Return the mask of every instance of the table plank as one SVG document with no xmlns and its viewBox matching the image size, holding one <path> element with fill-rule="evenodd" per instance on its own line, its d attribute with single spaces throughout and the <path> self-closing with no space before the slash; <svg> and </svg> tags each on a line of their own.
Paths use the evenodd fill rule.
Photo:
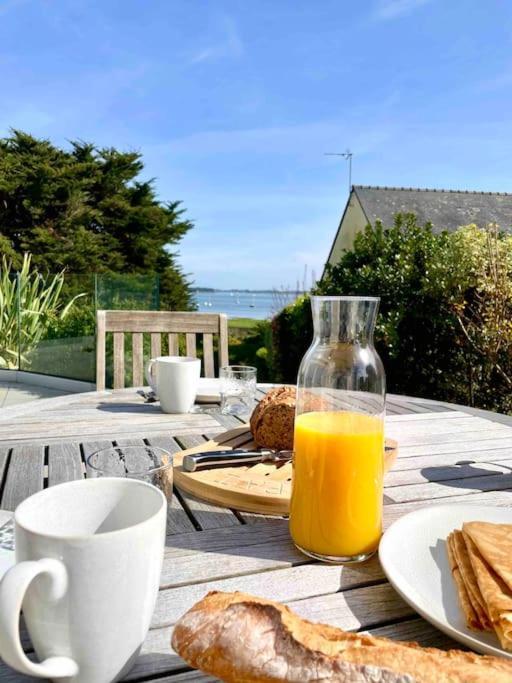
<svg viewBox="0 0 512 683">
<path fill-rule="evenodd" d="M 471 494 L 478 492 L 492 492 L 512 489 L 512 472 L 493 474 L 462 479 L 455 479 L 417 484 L 411 484 L 399 486 L 385 486 L 385 499 L 390 502 L 406 502 L 418 500 L 429 501 L 440 498 L 446 498 L 452 495 L 465 495 L 471 498 Z"/>
<path fill-rule="evenodd" d="M 510 451 L 508 451 L 508 457 L 501 461 L 494 463 L 485 461 L 480 464 L 465 464 L 457 465 L 453 464 L 439 465 L 433 465 L 427 464 L 421 468 L 392 470 L 386 474 L 386 486 L 401 486 L 429 482 L 445 482 L 451 480 L 469 480 L 474 477 L 483 476 L 500 473 L 509 474 L 512 470 L 512 460 Z M 467 462 L 458 456 L 456 461 L 462 463 Z"/>
<path fill-rule="evenodd" d="M 431 412 L 419 414 L 406 414 L 386 415 L 386 423 L 411 422 L 421 424 L 425 421 L 446 419 L 467 418 L 469 414 L 458 410 L 447 410 L 444 407 L 443 410 L 439 412 Z"/>
<path fill-rule="evenodd" d="M 12 449 L 11 456 L 1 500 L 1 508 L 8 510 L 14 510 L 17 505 L 23 500 L 43 488 L 44 480 L 44 468 L 45 450 L 43 446 L 39 446 L 27 444 L 23 446 L 17 446 Z"/>
<path fill-rule="evenodd" d="M 347 630 L 357 630 L 393 620 L 415 615 L 414 610 L 401 599 L 390 584 L 386 583 L 327 595 L 322 595 L 288 603 L 291 608 L 303 618 L 313 621 L 325 623 Z"/>
<path fill-rule="evenodd" d="M 235 555 L 237 548 L 269 542 L 278 541 L 289 541 L 288 520 L 281 518 L 271 518 L 268 525 L 267 520 L 263 523 L 251 526 L 243 525 L 213 529 L 194 533 L 186 533 L 180 534 L 167 540 L 166 554 L 171 554 L 176 557 L 201 553 L 210 553 L 230 549 Z"/>
<path fill-rule="evenodd" d="M 477 451 L 492 450 L 502 448 L 512 448 L 512 437 L 504 435 L 502 438 L 493 438 L 493 432 L 489 431 L 470 435 L 466 434 L 464 442 L 459 442 L 455 439 L 448 439 L 444 442 L 434 443 L 429 439 L 425 437 L 425 443 L 414 445 L 403 445 L 399 444 L 399 449 L 400 457 L 410 457 L 436 455 L 448 453 L 457 453 L 462 456 Z"/>
<path fill-rule="evenodd" d="M 84 443 L 82 443 L 81 448 L 83 454 L 86 470 L 86 476 L 92 476 L 93 474 L 87 463 L 88 458 L 95 453 L 102 450 L 112 447 L 113 443 L 112 440 L 103 439 L 101 440 L 89 440 Z"/>
<path fill-rule="evenodd" d="M 116 440 L 116 445 L 122 449 L 123 445 L 129 447 L 134 446 L 143 447 L 142 450 L 137 449 L 136 451 L 129 448 L 123 453 L 126 465 L 132 471 L 144 471 L 154 466 L 154 462 L 144 447 L 148 446 L 143 438 L 124 437 Z"/>
<path fill-rule="evenodd" d="M 178 489 L 178 497 L 181 503 L 190 515 L 195 521 L 197 528 L 202 530 L 230 526 L 237 526 L 242 523 L 235 513 L 231 510 L 214 505 L 198 499 L 183 491 Z M 166 443 L 166 446 L 162 446 L 174 453 L 182 450 L 206 443 L 206 438 L 201 435 L 191 435 L 189 436 L 181 436 L 174 439 L 168 437 L 167 441 L 160 439 L 160 443 Z M 149 443 L 154 443 L 150 438 Z"/>
<path fill-rule="evenodd" d="M 386 433 L 390 436 L 402 437 L 406 436 L 420 438 L 428 437 L 432 434 L 446 434 L 453 433 L 462 435 L 466 432 L 481 431 L 485 432 L 492 431 L 498 434 L 507 433 L 512 436 L 512 427 L 494 422 L 481 418 L 472 416 L 460 417 L 452 417 L 448 418 L 444 417 L 438 419 L 418 420 L 393 420 L 390 418 L 386 418 Z"/>
<path fill-rule="evenodd" d="M 79 444 L 75 443 L 63 444 L 50 445 L 48 451 L 48 485 L 51 486 L 68 481 L 84 478 L 85 468 L 82 458 Z"/>
<path fill-rule="evenodd" d="M 436 467 L 455 466 L 458 462 L 490 464 L 497 463 L 511 458 L 511 449 L 506 447 L 486 450 L 469 450 L 469 444 L 465 444 L 463 453 L 459 450 L 452 452 L 428 455 L 410 456 L 407 448 L 399 449 L 399 455 L 392 468 L 392 472 L 412 470 L 419 470 L 426 467 Z"/>
<path fill-rule="evenodd" d="M 512 437 L 512 430 L 507 426 L 501 425 L 497 425 L 487 429 L 478 429 L 464 430 L 442 433 L 428 432 L 423 435 L 417 435 L 413 433 L 406 433 L 395 430 L 389 430 L 385 433 L 390 437 L 398 439 L 399 447 L 404 449 L 416 446 L 433 446 L 439 444 L 446 444 L 453 443 L 458 444 L 462 449 L 465 442 L 470 443 L 478 439 L 482 441 L 503 439 L 509 441 Z"/>
<path fill-rule="evenodd" d="M 152 621 L 152 628 L 160 628 L 175 623 L 182 614 L 211 590 L 228 591 L 238 590 L 265 598 L 286 602 L 304 599 L 313 596 L 329 596 L 339 591 L 364 585 L 366 589 L 369 584 L 385 580 L 377 559 L 372 560 L 355 568 L 306 563 L 293 567 L 241 574 L 225 579 L 182 585 L 160 591 Z M 229 559 L 220 556 L 216 561 L 229 563 Z M 244 560 L 244 549 L 240 549 L 240 559 Z M 239 572 L 238 568 L 232 563 L 232 572 Z M 304 562 L 299 557 L 297 562 Z"/>
<path fill-rule="evenodd" d="M 466 650 L 464 646 L 450 638 L 430 624 L 421 618 L 417 617 L 396 623 L 393 623 L 382 626 L 372 627 L 363 631 L 377 637 L 383 637 L 410 642 L 416 642 L 425 647 L 436 647 L 444 650 L 451 649 Z"/>
<path fill-rule="evenodd" d="M 6 474 L 9 458 L 11 451 L 11 449 L 7 447 L 0 447 L 0 495 L 2 491 L 3 483 Z"/>
<path fill-rule="evenodd" d="M 456 505 L 461 504 L 465 505 L 469 504 L 474 505 L 489 505 L 501 507 L 512 507 L 512 490 L 506 491 L 496 491 L 472 493 L 473 494 L 452 495 L 429 502 L 429 507 L 440 505 Z M 392 523 L 404 515 L 408 513 L 425 507 L 425 500 L 418 500 L 396 503 L 387 499 L 385 495 L 384 508 L 384 530 L 388 528 Z"/>
</svg>

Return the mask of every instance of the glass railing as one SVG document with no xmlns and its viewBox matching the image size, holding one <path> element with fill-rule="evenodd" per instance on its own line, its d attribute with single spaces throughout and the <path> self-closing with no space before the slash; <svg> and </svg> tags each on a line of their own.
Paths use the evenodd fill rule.
<svg viewBox="0 0 512 683">
<path fill-rule="evenodd" d="M 0 299 L 0 369 L 19 370 L 91 382 L 95 382 L 95 347 L 96 313 L 97 309 L 158 310 L 160 303 L 159 277 L 155 275 L 127 275 L 105 274 L 77 275 L 24 277 L 19 273 L 15 273 L 8 279 L 4 279 Z"/>
</svg>

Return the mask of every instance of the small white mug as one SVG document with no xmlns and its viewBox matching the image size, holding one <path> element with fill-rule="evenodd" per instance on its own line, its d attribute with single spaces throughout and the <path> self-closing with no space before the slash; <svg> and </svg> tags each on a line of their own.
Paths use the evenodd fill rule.
<svg viewBox="0 0 512 683">
<path fill-rule="evenodd" d="M 13 668 L 27 675 L 72 683 L 111 683 L 121 678 L 132 668 L 148 631 L 158 592 L 164 550 L 167 502 L 163 494 L 154 486 L 137 480 L 120 478 L 101 478 L 75 481 L 48 488 L 28 498 L 17 507 L 14 515 L 16 564 L 4 576 L 0 583 L 0 656 Z M 19 633 L 19 618 L 22 605 L 26 625 L 40 664 L 29 660 L 22 650 Z"/>
<path fill-rule="evenodd" d="M 200 359 L 184 356 L 162 356 L 150 360 L 146 369 L 146 373 L 149 384 L 159 399 L 162 411 L 166 413 L 187 413 L 191 411 L 195 401 L 200 374 L 201 364 Z"/>
</svg>

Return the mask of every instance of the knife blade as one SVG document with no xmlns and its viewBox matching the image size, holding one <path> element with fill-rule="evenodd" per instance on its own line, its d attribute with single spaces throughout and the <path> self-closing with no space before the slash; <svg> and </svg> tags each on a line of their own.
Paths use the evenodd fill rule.
<svg viewBox="0 0 512 683">
<path fill-rule="evenodd" d="M 183 471 L 194 472 L 201 469 L 240 466 L 254 464 L 260 462 L 267 462 L 274 463 L 278 466 L 290 461 L 292 457 L 292 451 L 277 451 L 269 449 L 250 450 L 237 449 L 225 450 L 209 451 L 185 455 L 182 462 Z"/>
</svg>

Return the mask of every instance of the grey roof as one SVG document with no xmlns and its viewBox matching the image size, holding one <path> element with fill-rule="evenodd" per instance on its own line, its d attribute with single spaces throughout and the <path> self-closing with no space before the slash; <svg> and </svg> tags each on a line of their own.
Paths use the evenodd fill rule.
<svg viewBox="0 0 512 683">
<path fill-rule="evenodd" d="M 373 223 L 379 218 L 387 228 L 393 224 L 395 213 L 411 212 L 416 214 L 420 226 L 430 220 L 435 231 L 447 230 L 452 231 L 463 225 L 474 223 L 481 226 L 496 222 L 502 229 L 510 230 L 512 226 L 512 193 L 482 192 L 385 187 L 353 186 L 353 190 L 358 198 L 369 222 Z"/>
</svg>

